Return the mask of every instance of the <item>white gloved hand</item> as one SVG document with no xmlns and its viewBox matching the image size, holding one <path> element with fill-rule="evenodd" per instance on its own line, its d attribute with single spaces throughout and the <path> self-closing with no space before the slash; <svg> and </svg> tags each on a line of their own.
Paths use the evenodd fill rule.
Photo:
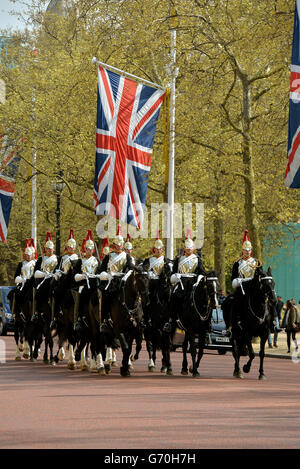
<svg viewBox="0 0 300 469">
<path fill-rule="evenodd" d="M 105 271 L 102 272 L 98 275 L 97 275 L 100 280 L 102 281 L 109 280 L 109 274 Z"/>
<path fill-rule="evenodd" d="M 76 274 L 75 277 L 74 276 L 76 282 L 79 282 L 85 279 L 85 275 L 83 274 Z"/>
<path fill-rule="evenodd" d="M 181 276 L 179 273 L 174 273 L 176 274 L 172 274 L 170 278 L 170 281 L 172 285 L 176 285 L 180 280 Z"/>
<path fill-rule="evenodd" d="M 23 283 L 24 280 L 22 276 L 18 276 L 15 278 L 15 282 L 16 284 Z"/>
<path fill-rule="evenodd" d="M 39 270 L 37 270 L 34 274 L 34 276 L 36 279 L 43 278 L 46 276 L 46 273 Z"/>
<path fill-rule="evenodd" d="M 54 276 L 56 281 L 57 281 L 61 278 L 62 274 L 62 272 L 58 270 L 56 270 Z"/>
</svg>

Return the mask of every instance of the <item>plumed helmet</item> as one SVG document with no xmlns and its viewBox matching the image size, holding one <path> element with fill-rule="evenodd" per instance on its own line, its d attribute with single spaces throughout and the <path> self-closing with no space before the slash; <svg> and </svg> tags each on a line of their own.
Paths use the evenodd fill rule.
<svg viewBox="0 0 300 469">
<path fill-rule="evenodd" d="M 251 251 L 252 249 L 252 244 L 251 244 L 248 232 L 248 230 L 245 230 L 244 233 L 243 241 L 242 245 L 242 249 L 244 250 Z"/>
<path fill-rule="evenodd" d="M 128 232 L 127 235 L 126 241 L 124 245 L 124 248 L 128 250 L 132 250 L 133 247 L 131 242 L 130 241 L 130 236 Z"/>
<path fill-rule="evenodd" d="M 72 227 L 70 230 L 68 241 L 66 243 L 66 247 L 69 247 L 75 249 L 76 247 L 76 241 L 74 237 L 74 232 Z"/>
<path fill-rule="evenodd" d="M 163 249 L 164 246 L 162 240 L 160 238 L 160 230 L 158 230 L 157 233 L 156 239 L 153 246 L 153 250 L 154 248 L 159 249 Z"/>
<path fill-rule="evenodd" d="M 94 241 L 93 240 L 92 231 L 93 230 L 89 229 L 87 235 L 85 245 L 85 249 L 94 249 L 95 247 Z"/>
<path fill-rule="evenodd" d="M 37 251 L 36 251 L 34 238 L 31 238 L 29 245 L 31 249 L 33 254 L 34 254 L 34 258 L 37 259 Z"/>
<path fill-rule="evenodd" d="M 54 249 L 54 244 L 51 240 L 51 233 L 48 231 L 46 234 L 46 238 L 44 247 L 46 250 L 46 248 L 50 249 Z"/>
<path fill-rule="evenodd" d="M 118 229 L 116 236 L 113 240 L 113 244 L 120 246 L 123 246 L 124 244 L 124 239 L 121 233 L 121 228 L 119 224 Z"/>
<path fill-rule="evenodd" d="M 187 249 L 195 249 L 194 241 L 193 241 L 191 233 L 191 229 L 187 229 L 187 231 L 184 243 L 184 248 Z"/>
<path fill-rule="evenodd" d="M 102 260 L 108 253 L 109 255 L 109 242 L 107 236 L 103 241 L 102 248 L 100 256 L 100 260 Z"/>
<path fill-rule="evenodd" d="M 84 255 L 85 251 L 86 238 L 84 238 L 81 245 L 81 254 Z"/>
<path fill-rule="evenodd" d="M 26 255 L 32 255 L 33 253 L 33 252 L 31 248 L 29 243 L 29 239 L 27 237 L 25 240 L 25 245 L 23 254 L 23 258 Z"/>
</svg>

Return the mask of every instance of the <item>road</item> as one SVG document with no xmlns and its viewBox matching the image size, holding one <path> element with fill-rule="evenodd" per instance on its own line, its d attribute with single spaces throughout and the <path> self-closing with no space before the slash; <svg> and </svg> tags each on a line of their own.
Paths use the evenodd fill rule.
<svg viewBox="0 0 300 469">
<path fill-rule="evenodd" d="M 130 378 L 121 378 L 118 368 L 114 368 L 111 375 L 105 376 L 83 372 L 79 368 L 73 371 L 67 369 L 65 361 L 56 366 L 44 365 L 40 358 L 35 364 L 27 360 L 14 361 L 15 346 L 13 336 L 0 337 L 0 345 L 5 348 L 5 363 L 0 364 L 0 414 L 1 418 L 0 449 L 76 449 L 182 449 L 186 448 L 203 449 L 225 449 L 300 448 L 299 364 L 277 358 L 265 358 L 266 381 L 258 381 L 258 357 L 254 360 L 252 369 L 243 381 L 232 377 L 233 361 L 231 355 L 220 356 L 212 350 L 204 355 L 200 368 L 200 379 L 180 375 L 181 355 L 178 351 L 172 354 L 174 376 L 164 376 L 159 371 L 152 373 L 147 372 L 147 355 L 143 349 L 140 359 L 134 364 L 135 370 Z"/>
</svg>

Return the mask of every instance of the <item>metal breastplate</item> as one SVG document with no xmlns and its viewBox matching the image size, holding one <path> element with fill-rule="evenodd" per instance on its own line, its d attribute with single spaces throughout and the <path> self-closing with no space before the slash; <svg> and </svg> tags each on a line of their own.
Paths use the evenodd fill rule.
<svg viewBox="0 0 300 469">
<path fill-rule="evenodd" d="M 122 254 L 111 253 L 109 258 L 108 267 L 109 268 L 111 272 L 122 272 L 122 271 L 125 266 L 127 261 L 127 257 L 125 252 L 120 253 Z"/>
<path fill-rule="evenodd" d="M 43 256 L 42 260 L 41 269 L 41 270 L 45 272 L 52 273 L 57 265 L 57 259 L 56 255 L 52 255 L 51 257 Z"/>
<path fill-rule="evenodd" d="M 164 258 L 162 255 L 160 258 L 152 257 L 149 259 L 150 269 L 148 270 L 152 270 L 155 274 L 159 276 L 164 266 Z"/>
<path fill-rule="evenodd" d="M 33 274 L 36 261 L 35 260 L 27 261 L 26 260 L 22 262 L 21 273 L 22 277 L 26 279 L 30 279 L 31 278 Z"/>
<path fill-rule="evenodd" d="M 253 278 L 257 264 L 257 260 L 251 257 L 250 258 L 246 260 L 244 259 L 240 259 L 239 264 L 238 270 L 239 272 L 239 276 L 243 278 Z"/>
<path fill-rule="evenodd" d="M 96 270 L 98 266 L 98 262 L 96 258 L 93 256 L 90 257 L 90 258 L 82 260 L 82 272 L 90 274 L 95 274 Z"/>
<path fill-rule="evenodd" d="M 70 256 L 67 254 L 62 257 L 62 260 L 61 269 L 64 273 L 68 273 L 69 270 L 71 266 L 71 262 L 72 260 L 76 260 L 78 259 L 78 255 L 77 254 L 73 254 Z"/>
<path fill-rule="evenodd" d="M 192 255 L 187 257 L 185 256 L 180 257 L 178 265 L 178 269 L 180 274 L 189 274 L 194 273 L 198 265 L 198 258 L 193 253 Z"/>
</svg>

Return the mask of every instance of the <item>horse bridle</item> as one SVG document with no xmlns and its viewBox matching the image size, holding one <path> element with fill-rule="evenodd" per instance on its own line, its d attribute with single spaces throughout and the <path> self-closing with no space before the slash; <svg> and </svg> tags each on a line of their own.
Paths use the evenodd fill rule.
<svg viewBox="0 0 300 469">
<path fill-rule="evenodd" d="M 206 309 L 206 316 L 202 316 L 202 315 L 198 309 L 196 304 L 195 297 L 195 292 L 197 287 L 202 280 L 204 280 L 205 286 L 207 291 L 207 281 L 213 281 L 214 288 L 215 294 L 216 296 L 216 284 L 215 282 L 219 279 L 216 277 L 207 277 L 203 276 L 202 278 L 193 285 L 192 294 L 191 292 L 193 306 L 195 311 L 198 315 L 201 321 L 205 321 L 209 318 L 210 310 L 210 297 L 208 293 L 208 303 Z"/>
<path fill-rule="evenodd" d="M 265 297 L 264 306 L 264 314 L 263 318 L 258 317 L 254 312 L 251 306 L 250 301 L 250 295 L 248 298 L 248 304 L 249 310 L 254 317 L 256 318 L 259 323 L 259 324 L 263 324 L 265 321 L 268 314 L 267 302 L 269 299 L 268 294 L 266 293 L 264 293 Z M 263 277 L 259 277 L 259 282 L 261 285 L 261 281 L 264 280 L 274 280 L 272 276 L 267 276 Z M 271 291 L 276 295 L 274 288 L 272 288 Z"/>
</svg>

